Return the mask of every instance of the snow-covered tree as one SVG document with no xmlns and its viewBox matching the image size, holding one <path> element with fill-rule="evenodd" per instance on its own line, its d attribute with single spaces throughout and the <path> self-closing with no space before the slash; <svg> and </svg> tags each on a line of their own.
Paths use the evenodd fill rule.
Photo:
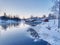
<svg viewBox="0 0 60 45">
<path fill-rule="evenodd" d="M 58 20 L 58 28 L 60 28 L 60 0 L 54 0 L 55 3 L 52 8 L 52 11 Z"/>
</svg>

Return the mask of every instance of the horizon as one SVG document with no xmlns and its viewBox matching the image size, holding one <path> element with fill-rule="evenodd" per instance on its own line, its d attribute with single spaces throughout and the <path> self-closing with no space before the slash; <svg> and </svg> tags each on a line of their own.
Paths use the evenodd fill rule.
<svg viewBox="0 0 60 45">
<path fill-rule="evenodd" d="M 22 18 L 25 17 L 27 18 L 31 16 L 31 15 L 41 17 L 44 15 L 48 16 L 49 13 L 51 13 L 51 8 L 53 5 L 53 4 L 52 0 L 44 0 L 46 1 L 42 0 L 0 0 L 0 7 L 1 5 L 0 10 L 0 15 L 3 15 L 4 11 L 5 13 L 6 11 L 7 15 L 13 15 L 14 16 L 15 15 Z"/>
</svg>

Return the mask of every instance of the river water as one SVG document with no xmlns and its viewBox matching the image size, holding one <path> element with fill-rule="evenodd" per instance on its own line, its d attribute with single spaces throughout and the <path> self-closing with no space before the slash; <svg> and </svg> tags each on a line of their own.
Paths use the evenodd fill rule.
<svg viewBox="0 0 60 45">
<path fill-rule="evenodd" d="M 5 25 L 2 25 L 6 28 L 3 28 L 0 24 L 0 45 L 47 45 L 48 42 L 44 41 L 45 40 L 40 40 L 35 42 L 32 38 L 30 38 L 27 32 L 27 28 L 28 30 L 31 26 L 26 24 L 22 21 L 20 24 L 16 25 L 10 25 L 6 27 Z"/>
</svg>

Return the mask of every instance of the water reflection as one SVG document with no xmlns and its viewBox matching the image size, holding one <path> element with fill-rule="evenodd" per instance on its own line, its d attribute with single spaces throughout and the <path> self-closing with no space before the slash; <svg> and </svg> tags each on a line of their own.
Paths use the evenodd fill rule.
<svg viewBox="0 0 60 45">
<path fill-rule="evenodd" d="M 0 22 L 0 26 L 4 29 L 6 29 L 11 26 L 15 26 L 14 27 L 19 25 L 21 23 L 19 22 L 7 22 L 5 21 L 3 22 L 4 21 Z"/>
<path fill-rule="evenodd" d="M 38 39 L 39 38 L 40 38 L 37 32 L 32 28 L 30 28 L 32 27 L 24 23 L 26 22 L 22 21 L 20 21 L 22 22 L 8 23 L 10 24 L 7 23 L 1 24 L 1 27 L 5 28 L 2 30 L 1 28 L 1 39 L 0 37 L 1 41 L 1 45 L 45 45 L 49 44 L 50 45 L 49 43 L 41 39 L 40 41 L 34 42 L 33 39 L 29 38 L 27 34 L 27 31 L 29 33 L 30 31 L 31 36 Z M 9 28 L 10 27 L 12 28 Z M 7 30 L 7 28 L 8 28 L 8 29 Z M 7 31 L 4 31 L 5 30 Z"/>
</svg>

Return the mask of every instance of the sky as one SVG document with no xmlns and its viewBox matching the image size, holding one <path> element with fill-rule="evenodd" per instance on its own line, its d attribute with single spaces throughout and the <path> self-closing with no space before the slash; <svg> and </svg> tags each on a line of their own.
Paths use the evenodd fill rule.
<svg viewBox="0 0 60 45">
<path fill-rule="evenodd" d="M 3 12 L 6 12 L 8 16 L 9 15 L 14 15 L 18 16 L 22 18 L 23 17 L 30 17 L 31 15 L 36 16 L 40 16 L 40 17 L 44 15 L 48 15 L 51 11 L 51 6 L 52 8 L 53 4 L 52 0 L 0 0 L 0 15 L 3 15 Z"/>
</svg>

